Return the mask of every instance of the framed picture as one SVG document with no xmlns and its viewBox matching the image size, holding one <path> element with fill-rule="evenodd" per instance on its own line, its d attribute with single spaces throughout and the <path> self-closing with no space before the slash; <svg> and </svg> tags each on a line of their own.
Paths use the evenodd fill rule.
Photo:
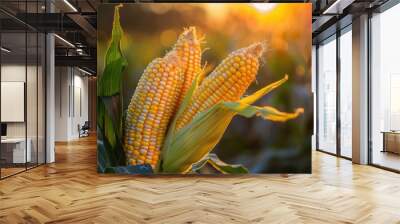
<svg viewBox="0 0 400 224">
<path fill-rule="evenodd" d="M 97 89 L 98 171 L 102 173 L 151 174 L 208 174 L 311 173 L 311 146 L 313 102 L 311 88 L 311 3 L 140 3 L 136 4 L 103 4 L 98 11 L 98 85 Z"/>
</svg>

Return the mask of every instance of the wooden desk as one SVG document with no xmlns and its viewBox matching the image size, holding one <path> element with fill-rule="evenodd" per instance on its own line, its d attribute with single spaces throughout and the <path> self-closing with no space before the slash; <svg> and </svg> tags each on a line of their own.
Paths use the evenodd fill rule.
<svg viewBox="0 0 400 224">
<path fill-rule="evenodd" d="M 383 134 L 383 152 L 390 152 L 398 154 L 400 154 L 400 133 L 399 131 L 393 132 L 395 131 L 385 131 L 387 132 L 382 132 Z"/>
</svg>

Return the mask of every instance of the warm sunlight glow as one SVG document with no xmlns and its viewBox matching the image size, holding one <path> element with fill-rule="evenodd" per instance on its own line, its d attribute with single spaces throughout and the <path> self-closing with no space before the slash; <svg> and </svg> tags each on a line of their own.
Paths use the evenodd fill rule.
<svg viewBox="0 0 400 224">
<path fill-rule="evenodd" d="M 219 20 L 225 16 L 228 11 L 228 8 L 226 4 L 206 4 L 205 6 L 208 11 L 208 13 L 209 17 L 213 20 Z"/>
<path fill-rule="evenodd" d="M 274 3 L 252 3 L 251 5 L 259 11 L 262 12 L 267 12 L 273 9 L 274 7 L 275 9 L 276 4 Z"/>
</svg>

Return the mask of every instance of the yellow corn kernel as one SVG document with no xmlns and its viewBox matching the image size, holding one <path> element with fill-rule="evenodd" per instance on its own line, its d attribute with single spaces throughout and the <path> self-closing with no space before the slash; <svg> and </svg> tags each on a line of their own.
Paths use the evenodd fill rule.
<svg viewBox="0 0 400 224">
<path fill-rule="evenodd" d="M 127 163 L 131 165 L 140 165 L 145 163 L 150 164 L 154 169 L 158 161 L 158 157 L 162 142 L 163 142 L 168 123 L 172 116 L 176 106 L 177 96 L 179 92 L 180 83 L 182 79 L 181 75 L 180 60 L 175 52 L 170 52 L 163 58 L 158 58 L 154 60 L 148 65 L 140 79 L 137 87 L 128 107 L 125 124 L 124 147 Z"/>
<path fill-rule="evenodd" d="M 259 65 L 259 60 L 264 51 L 265 47 L 264 43 L 257 43 L 244 48 L 240 49 L 233 52 L 225 59 L 221 62 L 213 72 L 203 80 L 199 87 L 195 91 L 189 104 L 177 121 L 176 128 L 178 130 L 182 128 L 186 125 L 200 112 L 210 108 L 214 105 L 222 101 L 237 101 L 245 92 L 249 86 L 255 79 Z"/>
<path fill-rule="evenodd" d="M 184 30 L 184 31 L 179 37 L 176 43 L 173 48 L 173 51 L 175 51 L 181 60 L 181 68 L 183 75 L 183 80 L 180 92 L 178 96 L 178 106 L 182 102 L 187 92 L 190 88 L 195 77 L 200 72 L 201 68 L 201 38 L 198 38 L 195 27 L 189 27 L 189 28 Z"/>
</svg>

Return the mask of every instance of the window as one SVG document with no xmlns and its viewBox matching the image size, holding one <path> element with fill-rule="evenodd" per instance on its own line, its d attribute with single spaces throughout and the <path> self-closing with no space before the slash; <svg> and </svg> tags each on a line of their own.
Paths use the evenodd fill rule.
<svg viewBox="0 0 400 224">
<path fill-rule="evenodd" d="M 318 108 L 318 149 L 324 151 L 332 153 L 336 153 L 336 108 L 336 78 L 337 74 L 336 67 L 336 36 L 331 37 L 324 43 L 319 45 L 318 50 Z"/>
<path fill-rule="evenodd" d="M 321 44 L 318 49 L 318 91 L 319 89 L 318 98 L 318 104 L 319 108 L 318 113 L 318 149 L 328 152 L 332 153 L 336 153 L 336 41 L 335 36 L 329 39 L 326 43 Z"/>
<path fill-rule="evenodd" d="M 340 154 L 345 157 L 352 158 L 352 38 L 351 25 L 349 27 L 343 30 L 340 39 Z"/>
<path fill-rule="evenodd" d="M 372 140 L 371 159 L 373 164 L 393 169 L 400 170 L 400 105 L 398 97 L 400 94 L 400 65 L 398 57 L 400 50 L 400 33 L 397 27 L 400 20 L 400 5 L 397 5 L 379 14 L 375 14 L 371 19 L 371 76 L 371 97 L 370 101 L 371 107 L 370 115 L 371 123 L 371 142 Z"/>
<path fill-rule="evenodd" d="M 1 12 L 0 17 L 10 22 L 0 24 L 0 45 L 1 49 L 0 66 L 0 82 L 1 102 L 0 107 L 1 117 L 2 137 L 0 147 L 0 178 L 4 178 L 11 175 L 18 173 L 45 163 L 45 60 L 46 56 L 45 51 L 45 35 L 39 31 L 5 13 Z M 45 5 L 43 1 L 36 1 L 32 2 L 18 2 L 17 12 L 22 16 L 26 13 L 36 13 L 42 10 L 41 5 Z M 15 2 L 1 2 L 0 6 L 15 6 Z"/>
</svg>

